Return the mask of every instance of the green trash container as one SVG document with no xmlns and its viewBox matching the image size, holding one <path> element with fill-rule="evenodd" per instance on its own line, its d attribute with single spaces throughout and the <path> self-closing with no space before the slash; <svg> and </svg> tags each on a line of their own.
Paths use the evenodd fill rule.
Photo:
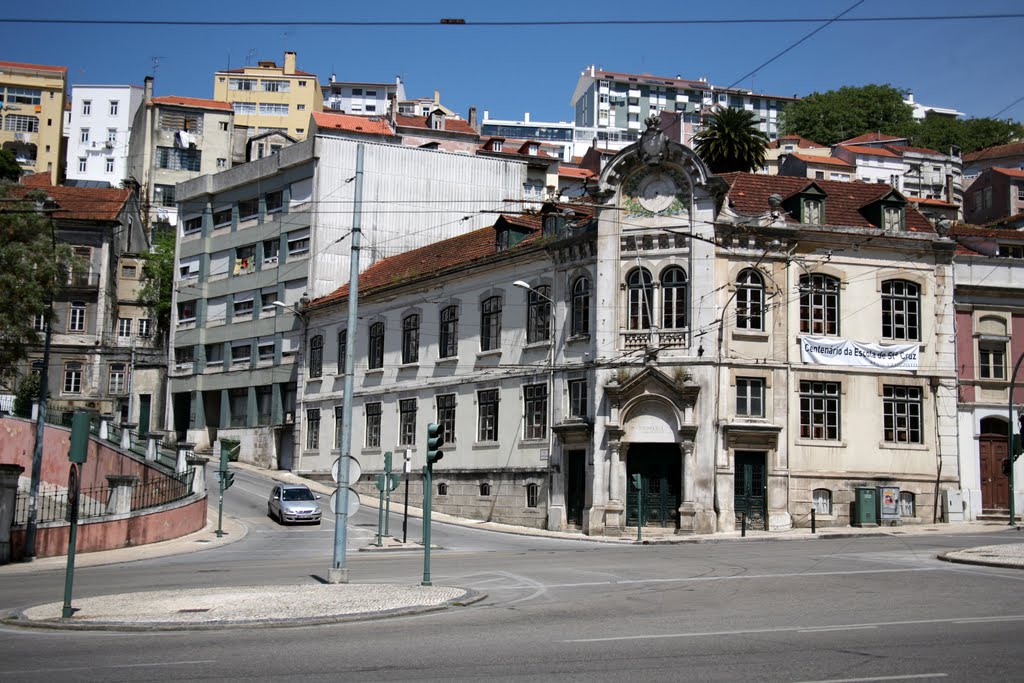
<svg viewBox="0 0 1024 683">
<path fill-rule="evenodd" d="M 861 527 L 878 525 L 876 505 L 877 490 L 873 487 L 857 487 L 855 490 L 855 499 L 851 525 Z"/>
</svg>

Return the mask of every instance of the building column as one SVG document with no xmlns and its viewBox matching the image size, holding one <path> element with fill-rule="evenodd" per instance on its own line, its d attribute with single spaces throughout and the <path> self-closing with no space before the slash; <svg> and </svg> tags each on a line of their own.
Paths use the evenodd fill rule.
<svg viewBox="0 0 1024 683">
<path fill-rule="evenodd" d="M 11 562 L 11 529 L 14 518 L 19 477 L 25 471 L 23 466 L 12 464 L 0 464 L 0 566 Z"/>
<path fill-rule="evenodd" d="M 679 533 L 685 534 L 695 533 L 696 529 L 696 506 L 694 498 L 695 479 L 696 475 L 695 466 L 694 445 L 693 441 L 683 441 L 680 445 L 680 456 L 682 461 L 681 474 L 682 479 L 681 486 L 681 501 L 678 509 L 679 521 Z"/>
<path fill-rule="evenodd" d="M 247 389 L 247 410 L 246 427 L 253 428 L 258 425 L 258 409 L 256 393 L 256 386 L 249 386 Z"/>
<path fill-rule="evenodd" d="M 191 391 L 190 405 L 191 403 L 190 429 L 205 429 L 206 425 L 205 418 L 205 409 L 203 397 L 203 392 L 199 390 Z"/>
<path fill-rule="evenodd" d="M 220 407 L 220 423 L 221 429 L 231 428 L 230 393 L 228 389 L 221 389 L 220 392 L 221 396 Z"/>
<path fill-rule="evenodd" d="M 132 493 L 135 486 L 140 480 L 139 475 L 109 475 L 106 477 L 110 491 L 110 496 L 107 503 L 106 514 L 110 515 L 127 514 L 131 512 L 132 498 Z"/>
<path fill-rule="evenodd" d="M 606 526 L 621 529 L 625 527 L 625 481 L 626 477 L 625 470 L 625 464 L 622 458 L 622 443 L 617 440 L 610 443 L 607 468 L 608 472 L 608 502 L 606 506 Z"/>
</svg>

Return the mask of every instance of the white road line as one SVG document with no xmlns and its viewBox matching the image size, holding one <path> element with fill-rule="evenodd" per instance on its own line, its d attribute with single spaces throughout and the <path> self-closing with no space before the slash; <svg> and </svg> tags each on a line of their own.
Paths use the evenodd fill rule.
<svg viewBox="0 0 1024 683">
<path fill-rule="evenodd" d="M 941 672 L 939 673 L 913 674 L 871 677 L 836 679 L 825 679 L 817 681 L 805 681 L 799 683 L 856 683 L 878 681 L 904 680 L 934 678 L 943 678 L 949 675 Z"/>
<path fill-rule="evenodd" d="M 0 670 L 0 677 L 10 675 L 65 672 L 102 669 L 121 669 L 146 668 L 185 665 L 195 665 L 215 663 L 219 660 L 180 660 L 182 661 L 152 662 L 132 664 L 115 664 L 111 665 L 95 664 L 79 667 L 45 668 L 35 668 L 23 670 Z"/>
<path fill-rule="evenodd" d="M 649 640 L 673 638 L 690 638 L 757 634 L 785 632 L 797 632 L 867 628 L 874 628 L 888 626 L 901 626 L 931 624 L 946 624 L 969 623 L 970 617 L 949 617 L 951 618 L 882 622 L 871 624 L 839 624 L 826 627 L 807 626 L 785 627 L 774 627 L 770 628 L 727 631 L 684 633 L 654 634 L 563 640 L 562 643 L 591 643 L 638 640 Z M 978 617 L 977 620 L 984 619 L 1019 620 L 1024 619 L 1024 615 L 1006 615 L 999 617 Z"/>
<path fill-rule="evenodd" d="M 903 568 L 824 572 L 800 572 L 776 574 L 743 574 L 724 576 L 709 576 L 639 579 L 624 579 L 604 581 L 557 584 L 546 584 L 545 588 L 570 588 L 598 586 L 699 582 L 747 580 L 789 578 L 801 578 L 827 576 L 843 576 L 888 573 L 927 572 L 936 571 L 938 567 L 918 567 L 914 568 Z"/>
<path fill-rule="evenodd" d="M 865 625 L 861 626 L 839 626 L 815 628 L 804 629 L 799 631 L 801 633 L 813 633 L 830 632 L 856 630 L 870 630 L 878 628 L 874 625 Z"/>
</svg>

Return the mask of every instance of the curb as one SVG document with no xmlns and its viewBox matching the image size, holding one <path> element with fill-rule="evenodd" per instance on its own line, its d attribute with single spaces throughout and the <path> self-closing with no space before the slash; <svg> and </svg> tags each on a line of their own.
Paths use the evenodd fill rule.
<svg viewBox="0 0 1024 683">
<path fill-rule="evenodd" d="M 955 564 L 959 564 L 1020 570 L 1024 569 L 1023 565 L 996 561 L 983 561 L 952 556 L 952 553 L 945 553 L 937 556 L 939 560 Z"/>
</svg>

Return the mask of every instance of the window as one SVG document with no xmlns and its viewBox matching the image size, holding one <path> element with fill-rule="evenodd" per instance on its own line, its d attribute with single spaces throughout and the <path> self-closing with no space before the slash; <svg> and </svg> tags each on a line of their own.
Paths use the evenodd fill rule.
<svg viewBox="0 0 1024 683">
<path fill-rule="evenodd" d="M 4 124 L 3 128 L 7 131 L 37 133 L 39 130 L 39 121 L 37 117 L 28 115 L 12 114 L 8 114 L 4 119 Z"/>
<path fill-rule="evenodd" d="M 247 298 L 239 298 L 234 301 L 232 307 L 233 317 L 252 316 L 254 309 L 254 299 L 252 294 L 244 295 Z"/>
<path fill-rule="evenodd" d="M 906 443 L 919 444 L 923 443 L 922 419 L 922 393 L 920 387 L 894 386 L 885 385 L 883 389 L 884 431 L 884 441 L 890 443 Z"/>
<path fill-rule="evenodd" d="M 526 505 L 530 508 L 535 508 L 538 506 L 539 486 L 535 483 L 531 483 L 526 486 Z"/>
<path fill-rule="evenodd" d="M 826 275 L 816 274 L 800 276 L 800 332 L 817 335 L 838 335 L 839 281 L 835 278 Z"/>
<path fill-rule="evenodd" d="M 183 369 L 190 365 L 192 365 L 194 361 L 194 347 L 190 346 L 184 347 L 176 347 L 174 350 L 175 360 L 175 364 L 178 369 Z"/>
<path fill-rule="evenodd" d="M 651 275 L 646 269 L 639 268 L 632 270 L 627 279 L 628 321 L 628 328 L 632 330 L 649 329 L 651 322 L 651 303 L 653 299 L 653 287 Z"/>
<path fill-rule="evenodd" d="M 897 340 L 920 340 L 919 318 L 920 298 L 919 287 L 914 283 L 902 280 L 890 280 L 882 283 L 882 338 Z"/>
<path fill-rule="evenodd" d="M 906 491 L 901 491 L 899 499 L 900 513 L 901 517 L 914 517 L 916 513 L 915 508 L 915 496 L 912 492 Z"/>
<path fill-rule="evenodd" d="M 450 443 L 455 441 L 455 426 L 456 394 L 444 394 L 436 396 L 437 414 L 437 423 L 443 430 L 444 438 L 446 442 Z"/>
<path fill-rule="evenodd" d="M 154 202 L 157 206 L 168 207 L 175 207 L 175 185 L 160 185 L 158 184 L 154 186 Z M 199 226 L 201 229 L 201 218 L 193 220 L 199 220 Z"/>
<path fill-rule="evenodd" d="M 736 378 L 736 415 L 746 417 L 764 417 L 765 381 L 760 378 Z"/>
<path fill-rule="evenodd" d="M 45 314 L 40 313 L 35 315 L 33 319 L 33 327 L 34 331 L 39 332 L 45 332 L 46 326 L 46 319 Z"/>
<path fill-rule="evenodd" d="M 78 362 L 70 362 L 65 364 L 63 388 L 63 392 L 69 394 L 77 394 L 81 393 L 82 385 L 82 365 Z"/>
<path fill-rule="evenodd" d="M 266 116 L 287 116 L 289 112 L 289 105 L 286 103 L 259 103 L 259 114 Z"/>
<path fill-rule="evenodd" d="M 415 445 L 416 421 L 416 416 L 417 408 L 415 399 L 403 399 L 399 401 L 400 420 L 399 425 L 399 445 L 408 446 Z"/>
<path fill-rule="evenodd" d="M 250 102 L 233 102 L 232 106 L 235 114 L 240 116 L 249 115 L 255 115 L 257 112 L 257 107 L 256 103 Z"/>
<path fill-rule="evenodd" d="M 224 207 L 226 208 L 216 209 L 213 213 L 213 224 L 214 228 L 220 228 L 228 226 L 232 223 L 232 211 L 231 207 Z"/>
<path fill-rule="evenodd" d="M 575 280 L 572 289 L 572 303 L 571 336 L 580 336 L 589 334 L 591 288 L 589 277 L 580 277 Z"/>
<path fill-rule="evenodd" d="M 442 358 L 449 358 L 456 357 L 458 353 L 458 330 L 459 308 L 455 305 L 445 307 L 441 312 L 440 323 L 439 356 Z"/>
<path fill-rule="evenodd" d="M 901 230 L 903 226 L 903 217 L 904 213 L 902 207 L 897 207 L 887 206 L 883 208 L 883 229 L 888 230 Z"/>
<path fill-rule="evenodd" d="M 124 394 L 126 385 L 125 380 L 125 364 L 121 363 L 110 364 L 109 370 L 108 393 L 113 395 Z"/>
<path fill-rule="evenodd" d="M 231 346 L 231 364 L 249 364 L 251 361 L 251 344 L 247 343 L 239 344 Z"/>
<path fill-rule="evenodd" d="M 437 495 L 444 496 L 448 495 L 448 485 L 445 483 L 439 483 L 437 486 Z"/>
<path fill-rule="evenodd" d="M 239 201 L 238 206 L 239 220 L 246 220 L 256 218 L 259 212 L 259 201 L 256 197 Z"/>
<path fill-rule="evenodd" d="M 86 303 L 82 301 L 74 301 L 70 303 L 68 323 L 68 332 L 85 332 L 86 328 Z"/>
<path fill-rule="evenodd" d="M 216 158 L 216 167 L 219 171 L 227 168 L 227 158 Z"/>
<path fill-rule="evenodd" d="M 1017 197 L 1018 201 L 1024 201 L 1024 183 L 1017 186 Z"/>
<path fill-rule="evenodd" d="M 368 368 L 371 369 L 383 368 L 385 328 L 384 322 L 378 322 L 371 325 L 369 329 L 368 344 Z"/>
<path fill-rule="evenodd" d="M 290 82 L 286 80 L 262 80 L 261 82 L 262 90 L 266 92 L 283 92 L 281 93 L 289 92 L 290 88 Z"/>
<path fill-rule="evenodd" d="M 323 347 L 324 339 L 322 335 L 316 335 L 310 340 L 309 347 L 309 376 L 313 378 L 322 377 L 323 353 Z"/>
<path fill-rule="evenodd" d="M 248 78 L 231 78 L 229 81 L 229 90 L 252 91 L 256 90 L 257 80 Z"/>
<path fill-rule="evenodd" d="M 161 130 L 178 132 L 184 131 L 196 134 L 202 134 L 203 113 L 174 109 L 162 109 L 159 115 L 159 126 Z M 176 135 L 177 142 L 183 147 L 195 146 L 195 139 Z"/>
<path fill-rule="evenodd" d="M 224 349 L 222 343 L 212 343 L 204 345 L 204 350 L 207 366 L 223 365 L 224 357 Z"/>
<path fill-rule="evenodd" d="M 502 305 L 502 297 L 494 296 L 483 301 L 481 308 L 481 320 L 480 345 L 481 351 L 488 351 L 500 349 L 500 340 Z"/>
<path fill-rule="evenodd" d="M 185 219 L 183 229 L 184 234 L 189 234 L 198 232 L 202 230 L 203 218 L 200 216 Z M 198 267 L 196 271 L 198 274 Z"/>
<path fill-rule="evenodd" d="M 813 225 L 824 225 L 823 205 L 821 200 L 815 199 L 809 199 L 803 201 L 803 207 L 804 217 L 803 223 Z M 823 173 L 821 177 L 823 178 Z"/>
<path fill-rule="evenodd" d="M 498 407 L 499 396 L 498 389 L 478 391 L 478 442 L 497 442 Z"/>
<path fill-rule="evenodd" d="M 80 143 L 88 143 L 90 140 L 90 128 L 82 128 L 80 131 Z"/>
<path fill-rule="evenodd" d="M 1006 345 L 1005 341 L 981 339 L 979 343 L 979 375 L 981 379 L 1006 380 L 1005 355 Z"/>
<path fill-rule="evenodd" d="M 320 416 L 320 409 L 308 409 L 306 412 L 306 449 L 314 450 L 319 448 Z"/>
<path fill-rule="evenodd" d="M 196 301 L 188 301 L 186 302 L 178 302 L 178 323 L 190 322 L 194 322 L 196 318 Z"/>
<path fill-rule="evenodd" d="M 81 114 L 84 116 L 91 116 L 91 100 L 83 100 L 82 105 Z"/>
<path fill-rule="evenodd" d="M 662 276 L 663 312 L 662 327 L 666 329 L 681 329 L 687 326 L 687 292 L 686 275 L 682 268 L 672 267 L 664 272 Z"/>
<path fill-rule="evenodd" d="M 381 437 L 381 403 L 367 403 L 365 409 L 366 422 L 365 435 L 365 447 L 370 448 L 379 448 Z"/>
<path fill-rule="evenodd" d="M 263 242 L 263 263 L 267 264 L 278 263 L 280 244 L 279 239 L 272 239 Z"/>
<path fill-rule="evenodd" d="M 272 416 L 273 391 L 271 386 L 260 386 L 255 388 L 255 393 L 257 416 L 257 425 L 263 426 L 270 425 Z"/>
<path fill-rule="evenodd" d="M 258 361 L 263 362 L 272 362 L 275 357 L 275 343 L 272 341 L 261 341 L 258 344 L 257 348 L 258 356 Z"/>
<path fill-rule="evenodd" d="M 162 169 L 191 171 L 198 172 L 201 170 L 201 162 L 202 152 L 198 149 L 175 148 L 169 147 L 158 147 L 156 157 L 157 167 Z"/>
<path fill-rule="evenodd" d="M 546 286 L 541 286 L 529 289 L 528 298 L 527 343 L 535 343 L 549 340 L 551 336 L 551 310 L 550 287 Z"/>
<path fill-rule="evenodd" d="M 587 379 L 568 380 L 569 409 L 568 413 L 570 418 L 585 419 L 589 417 L 588 407 L 587 386 Z"/>
<path fill-rule="evenodd" d="M 481 497 L 489 497 L 491 494 L 491 486 L 488 482 L 484 482 L 479 485 L 479 491 Z"/>
<path fill-rule="evenodd" d="M 274 192 L 268 192 L 265 197 L 266 209 L 267 213 L 274 213 L 282 210 L 283 206 L 283 190 L 279 190 Z"/>
<path fill-rule="evenodd" d="M 536 384 L 523 386 L 525 408 L 524 425 L 524 439 L 544 439 L 547 434 L 547 384 Z"/>
<path fill-rule="evenodd" d="M 111 100 L 109 103 L 109 116 L 117 116 L 119 109 L 119 101 L 115 100 Z"/>
<path fill-rule="evenodd" d="M 37 89 L 11 87 L 7 87 L 7 102 L 10 104 L 17 104 L 40 105 L 41 101 L 42 91 Z M 89 114 L 85 106 L 83 106 L 83 114 Z M 88 100 L 82 104 L 88 104 Z M 50 96 L 54 96 L 51 91 Z"/>
<path fill-rule="evenodd" d="M 229 402 L 230 426 L 235 427 L 243 427 L 247 425 L 248 417 L 248 388 L 231 389 L 228 396 Z"/>
<path fill-rule="evenodd" d="M 347 330 L 341 330 L 338 332 L 337 343 L 337 374 L 343 375 L 345 371 L 345 365 L 347 349 Z"/>
<path fill-rule="evenodd" d="M 334 407 L 334 431 L 333 448 L 338 449 L 341 447 L 341 442 L 343 431 L 343 418 L 344 412 L 343 405 L 338 405 Z"/>
<path fill-rule="evenodd" d="M 816 440 L 838 440 L 840 436 L 839 422 L 840 396 L 840 386 L 838 382 L 800 381 L 800 438 Z"/>
<path fill-rule="evenodd" d="M 126 338 L 131 336 L 132 320 L 129 318 L 118 318 L 118 337 Z"/>
<path fill-rule="evenodd" d="M 78 159 L 78 172 L 83 173 L 87 172 L 87 159 L 83 157 Z"/>
<path fill-rule="evenodd" d="M 812 503 L 815 514 L 832 515 L 832 494 L 830 490 L 826 489 L 815 489 L 812 494 Z"/>
<path fill-rule="evenodd" d="M 151 320 L 147 318 L 142 318 L 138 320 L 138 336 L 141 338 L 148 338 L 152 335 L 151 328 Z"/>
<path fill-rule="evenodd" d="M 310 231 L 308 228 L 294 231 L 287 234 L 287 252 L 289 257 L 294 256 L 305 255 L 309 253 L 310 243 Z"/>
<path fill-rule="evenodd" d="M 105 158 L 105 173 L 113 173 L 115 169 L 115 163 L 113 158 Z"/>
<path fill-rule="evenodd" d="M 402 332 L 402 364 L 418 363 L 420 316 L 417 314 L 410 314 L 403 319 Z"/>
<path fill-rule="evenodd" d="M 764 281 L 760 274 L 754 269 L 746 269 L 740 273 L 736 283 L 736 329 L 760 331 L 764 329 Z"/>
</svg>

